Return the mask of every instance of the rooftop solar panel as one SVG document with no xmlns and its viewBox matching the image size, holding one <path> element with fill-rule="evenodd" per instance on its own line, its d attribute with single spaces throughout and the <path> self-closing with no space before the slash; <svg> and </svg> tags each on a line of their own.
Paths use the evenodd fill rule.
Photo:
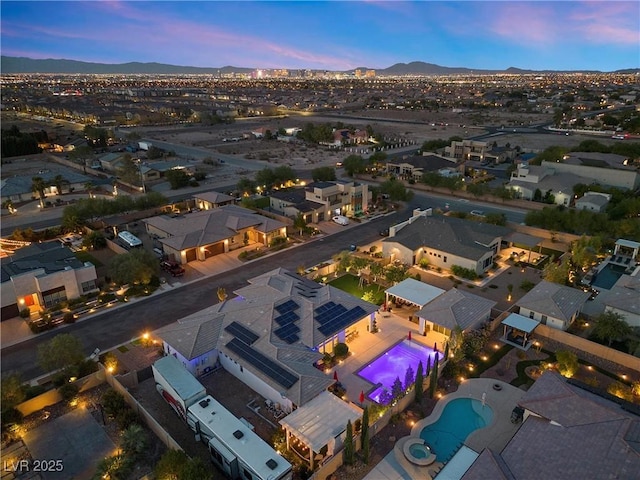
<svg viewBox="0 0 640 480">
<path fill-rule="evenodd" d="M 367 313 L 361 306 L 357 306 L 344 312 L 338 316 L 334 317 L 322 324 L 318 329 L 323 335 L 327 336 L 331 335 L 348 326 L 355 321 L 363 317 Z"/>
<path fill-rule="evenodd" d="M 293 300 L 289 300 L 284 303 L 280 305 L 274 307 L 277 312 L 281 314 L 282 314 L 298 309 L 299 307 L 298 303 Z"/>
<path fill-rule="evenodd" d="M 227 331 L 248 345 L 250 345 L 259 339 L 259 335 L 256 334 L 252 331 L 246 327 L 234 321 L 225 327 L 225 331 Z"/>
<path fill-rule="evenodd" d="M 285 388 L 290 388 L 299 380 L 296 376 L 263 354 L 254 349 L 245 343 L 235 338 L 226 344 L 226 347 L 273 380 Z"/>
<path fill-rule="evenodd" d="M 279 337 L 279 338 L 284 340 L 287 337 L 293 334 L 297 334 L 300 330 L 298 326 L 294 324 L 287 324 L 275 330 L 274 329 L 274 334 Z"/>
</svg>

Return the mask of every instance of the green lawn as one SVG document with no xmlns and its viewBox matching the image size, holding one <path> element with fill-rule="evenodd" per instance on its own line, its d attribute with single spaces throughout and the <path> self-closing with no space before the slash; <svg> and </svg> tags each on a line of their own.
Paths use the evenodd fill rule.
<svg viewBox="0 0 640 480">
<path fill-rule="evenodd" d="M 377 284 L 372 284 L 364 286 L 364 288 L 359 288 L 359 277 L 350 274 L 346 274 L 328 283 L 332 286 L 359 298 L 362 298 L 363 294 L 370 291 L 374 293 L 374 298 L 373 303 L 380 305 L 384 302 L 384 288 Z"/>
</svg>

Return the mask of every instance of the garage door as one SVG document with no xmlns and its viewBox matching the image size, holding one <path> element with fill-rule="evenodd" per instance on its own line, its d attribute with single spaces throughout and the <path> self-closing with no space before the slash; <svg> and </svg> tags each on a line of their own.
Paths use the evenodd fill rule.
<svg viewBox="0 0 640 480">
<path fill-rule="evenodd" d="M 221 242 L 219 243 L 210 245 L 206 247 L 205 252 L 205 258 L 208 258 L 219 254 L 224 253 L 224 244 L 225 243 Z"/>
<path fill-rule="evenodd" d="M 188 262 L 195 261 L 197 257 L 197 254 L 196 249 L 190 249 L 186 251 L 186 261 Z"/>
</svg>

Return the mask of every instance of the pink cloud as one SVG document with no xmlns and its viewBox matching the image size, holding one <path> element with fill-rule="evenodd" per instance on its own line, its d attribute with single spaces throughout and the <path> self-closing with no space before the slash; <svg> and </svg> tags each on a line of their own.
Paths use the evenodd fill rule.
<svg viewBox="0 0 640 480">
<path fill-rule="evenodd" d="M 638 45 L 640 41 L 640 4 L 636 2 L 581 2 L 569 16 L 573 31 L 585 42 L 601 44 L 621 44 Z"/>
<path fill-rule="evenodd" d="M 512 3 L 491 3 L 492 14 L 489 18 L 487 28 L 497 35 L 514 42 L 522 44 L 532 43 L 537 44 L 552 44 L 557 40 L 561 31 L 561 20 L 548 4 L 530 4 L 516 2 Z"/>
</svg>

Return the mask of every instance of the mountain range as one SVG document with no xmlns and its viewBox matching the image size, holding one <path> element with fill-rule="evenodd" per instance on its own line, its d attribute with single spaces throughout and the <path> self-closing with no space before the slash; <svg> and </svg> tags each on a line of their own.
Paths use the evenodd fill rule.
<svg viewBox="0 0 640 480">
<path fill-rule="evenodd" d="M 236 73 L 251 73 L 255 68 L 227 66 L 214 68 L 168 65 L 170 64 L 133 62 L 118 64 L 105 64 L 63 59 L 33 59 L 25 57 L 19 57 L 1 56 L 0 61 L 0 72 L 7 74 L 31 73 L 86 74 L 205 74 L 213 75 Z M 461 67 L 447 67 L 419 61 L 407 63 L 397 63 L 385 69 L 374 69 L 377 76 L 424 75 L 487 74 L 583 73 L 603 73 L 598 71 L 569 71 L 527 70 L 511 67 L 505 70 L 472 69 Z M 609 73 L 640 73 L 640 69 L 626 69 Z M 363 71 L 371 69 L 368 67 L 359 67 Z M 317 72 L 322 70 L 311 70 Z"/>
</svg>

